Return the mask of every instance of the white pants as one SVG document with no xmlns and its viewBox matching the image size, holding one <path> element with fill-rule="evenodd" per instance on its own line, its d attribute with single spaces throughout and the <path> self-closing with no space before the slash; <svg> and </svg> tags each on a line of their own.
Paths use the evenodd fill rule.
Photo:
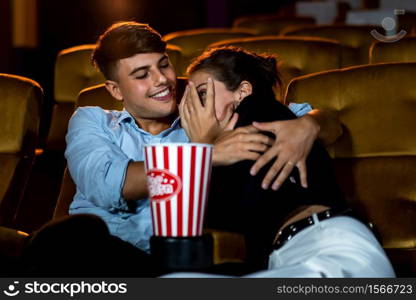
<svg viewBox="0 0 416 300">
<path fill-rule="evenodd" d="M 313 214 L 315 224 L 308 227 L 297 234 L 280 248 L 272 252 L 269 258 L 268 270 L 261 271 L 244 276 L 251 278 L 311 278 L 334 277 L 338 278 L 345 277 L 396 277 L 393 269 L 384 251 L 373 234 L 365 225 L 353 218 L 345 216 L 335 217 L 321 221 Z M 226 276 L 198 273 L 172 273 L 163 277 L 199 277 L 222 278 Z"/>
</svg>

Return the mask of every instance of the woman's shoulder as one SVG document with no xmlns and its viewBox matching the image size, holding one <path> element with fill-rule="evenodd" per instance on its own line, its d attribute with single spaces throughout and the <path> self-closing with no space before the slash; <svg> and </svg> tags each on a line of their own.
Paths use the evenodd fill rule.
<svg viewBox="0 0 416 300">
<path fill-rule="evenodd" d="M 251 95 L 246 97 L 239 106 L 236 111 L 239 115 L 239 121 L 237 126 L 243 126 L 251 124 L 253 121 L 262 122 L 267 122 L 281 120 L 285 120 L 292 119 L 296 117 L 287 107 L 273 97 Z"/>
</svg>

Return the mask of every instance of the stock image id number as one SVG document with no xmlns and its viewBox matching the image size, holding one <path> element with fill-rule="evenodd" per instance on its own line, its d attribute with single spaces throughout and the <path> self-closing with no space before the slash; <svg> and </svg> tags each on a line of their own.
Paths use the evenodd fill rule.
<svg viewBox="0 0 416 300">
<path fill-rule="evenodd" d="M 404 285 L 406 284 L 375 284 L 371 285 L 371 283 L 368 287 L 371 294 L 412 294 L 413 292 L 413 286 L 410 284 Z"/>
</svg>

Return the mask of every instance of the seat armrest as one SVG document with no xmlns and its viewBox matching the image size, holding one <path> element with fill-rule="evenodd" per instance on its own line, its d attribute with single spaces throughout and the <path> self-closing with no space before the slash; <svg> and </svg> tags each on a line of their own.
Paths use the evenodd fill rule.
<svg viewBox="0 0 416 300">
<path fill-rule="evenodd" d="M 223 231 L 216 230 L 212 229 L 205 229 L 203 233 L 211 234 L 213 241 L 213 261 L 214 265 L 216 264 L 229 263 L 243 263 L 245 260 L 246 252 L 245 243 L 245 239 L 243 235 L 238 233 Z"/>
<path fill-rule="evenodd" d="M 0 226 L 0 254 L 1 254 L 7 257 L 17 257 L 21 254 L 27 239 L 29 235 L 27 233 L 6 227 Z"/>
</svg>

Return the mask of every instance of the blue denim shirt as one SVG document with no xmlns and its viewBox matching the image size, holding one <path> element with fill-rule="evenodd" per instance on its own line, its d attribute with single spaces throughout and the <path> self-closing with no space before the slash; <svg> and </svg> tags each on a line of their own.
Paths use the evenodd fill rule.
<svg viewBox="0 0 416 300">
<path fill-rule="evenodd" d="M 89 213 L 97 215 L 103 219 L 109 227 L 110 233 L 122 239 L 147 252 L 150 250 L 149 240 L 153 232 L 152 228 L 149 198 L 126 202 L 122 195 L 122 189 L 129 161 L 144 161 L 143 150 L 144 145 L 150 143 L 181 142 L 189 142 L 187 135 L 180 125 L 179 119 L 175 119 L 171 127 L 156 135 L 152 135 L 138 127 L 133 117 L 126 111 L 109 111 L 96 107 L 83 107 L 77 109 L 70 121 L 66 138 L 67 146 L 65 153 L 70 173 L 77 187 L 76 194 L 69 210 L 70 214 L 83 213 Z M 310 104 L 290 104 L 289 108 L 297 115 L 301 116 L 311 110 Z"/>
</svg>

